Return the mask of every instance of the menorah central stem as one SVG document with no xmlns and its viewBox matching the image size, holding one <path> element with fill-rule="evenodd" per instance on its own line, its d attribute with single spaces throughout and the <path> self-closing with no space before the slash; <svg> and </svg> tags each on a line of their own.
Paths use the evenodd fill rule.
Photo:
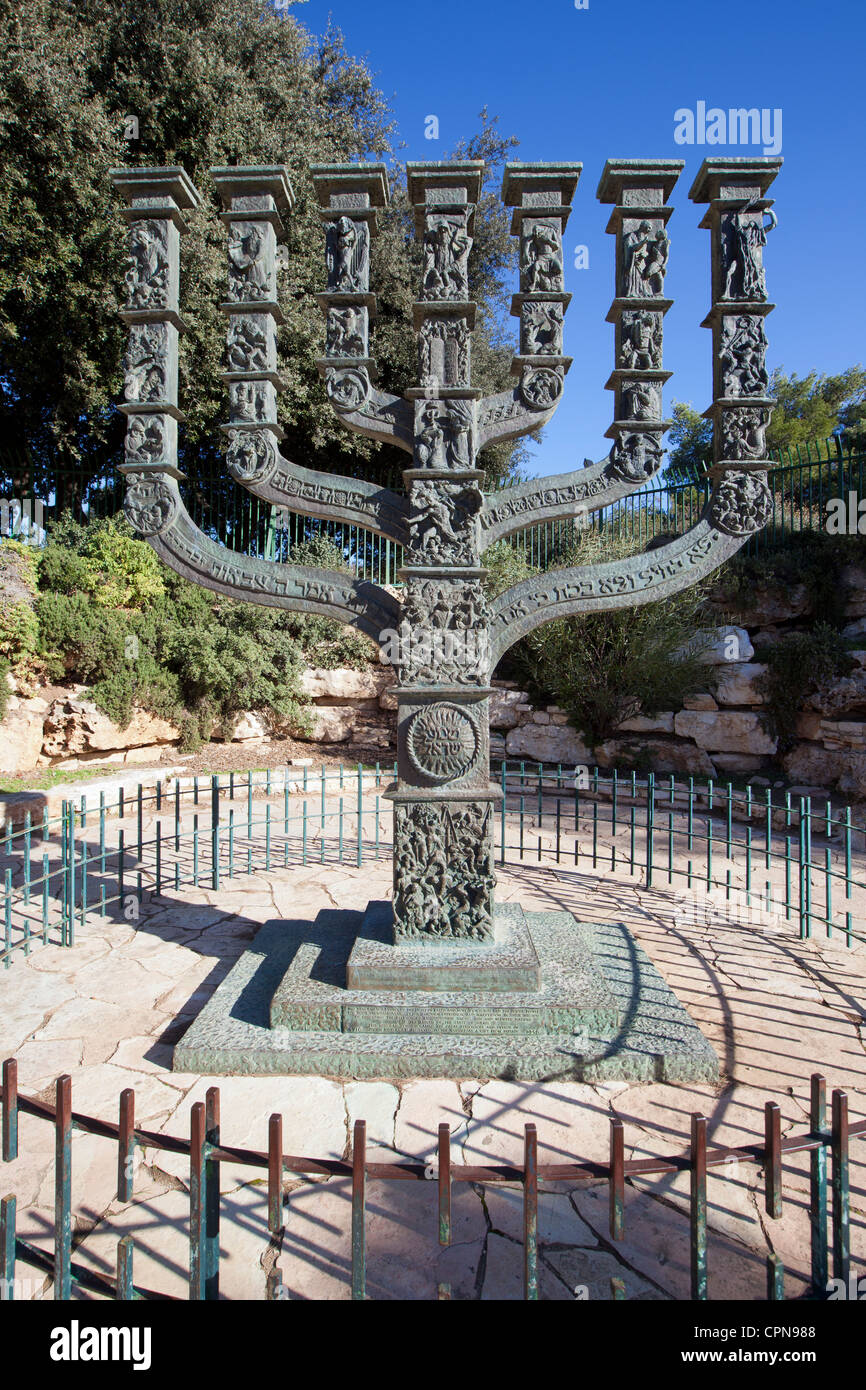
<svg viewBox="0 0 866 1390">
<path fill-rule="evenodd" d="M 413 465 L 403 472 L 409 504 L 404 603 L 398 646 L 398 782 L 388 793 L 394 801 L 394 939 L 483 941 L 493 939 L 493 812 L 501 794 L 489 780 L 489 620 L 480 561 L 478 518 L 483 505 L 482 472 L 476 468 L 476 402 L 481 393 L 471 387 L 470 338 L 476 307 L 468 298 L 467 267 L 482 166 L 463 163 L 449 166 L 410 166 L 409 185 L 424 255 L 421 296 L 413 307 L 419 352 L 420 386 L 406 393 L 414 408 Z"/>
</svg>

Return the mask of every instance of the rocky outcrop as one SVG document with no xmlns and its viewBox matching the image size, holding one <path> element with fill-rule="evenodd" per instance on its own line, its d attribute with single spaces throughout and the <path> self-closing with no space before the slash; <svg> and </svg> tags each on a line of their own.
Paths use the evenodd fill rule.
<svg viewBox="0 0 866 1390">
<path fill-rule="evenodd" d="M 681 737 L 691 739 L 701 748 L 712 751 L 767 755 L 777 752 L 778 740 L 770 735 L 759 715 L 751 712 L 722 710 L 713 712 L 681 711 L 676 715 L 674 723 L 676 733 Z"/>
<path fill-rule="evenodd" d="M 598 765 L 606 768 L 616 766 L 627 767 L 636 763 L 651 767 L 655 772 L 687 776 L 716 777 L 716 768 L 705 750 L 688 741 L 647 737 L 640 739 L 616 739 L 607 741 L 596 748 Z"/>
<path fill-rule="evenodd" d="M 548 723 L 544 724 L 533 721 L 509 731 L 505 740 L 505 747 L 508 758 L 539 762 L 591 766 L 596 760 L 591 750 L 587 747 L 574 729 L 566 725 Z"/>
<path fill-rule="evenodd" d="M 38 764 L 42 751 L 44 722 L 49 706 L 48 701 L 39 697 L 23 698 L 11 693 L 8 698 L 6 714 L 0 726 L 0 767 L 4 772 L 16 774 L 33 770 Z"/>
<path fill-rule="evenodd" d="M 397 681 L 392 667 L 381 666 L 360 670 L 352 668 L 310 669 L 303 672 L 300 678 L 300 693 L 313 701 L 330 706 L 355 705 L 361 701 L 368 701 L 371 708 L 379 703 L 381 695 Z"/>
<path fill-rule="evenodd" d="M 70 765 L 70 759 L 93 760 L 105 752 L 126 752 L 130 750 L 172 744 L 180 738 L 180 730 L 176 725 L 142 710 L 134 710 L 129 723 L 123 728 L 99 710 L 91 701 L 72 696 L 53 700 L 44 718 L 41 752 L 46 761 L 62 760 L 60 766 Z"/>
</svg>

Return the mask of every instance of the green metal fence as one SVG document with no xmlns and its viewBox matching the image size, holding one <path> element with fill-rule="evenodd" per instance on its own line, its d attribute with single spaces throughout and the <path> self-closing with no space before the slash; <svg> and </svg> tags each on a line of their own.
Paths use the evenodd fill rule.
<svg viewBox="0 0 866 1390">
<path fill-rule="evenodd" d="M 824 531 L 827 521 L 827 503 L 832 499 L 866 498 L 866 451 L 837 437 L 795 447 L 772 455 L 776 464 L 767 475 L 774 500 L 773 514 L 766 526 L 748 540 L 743 553 L 758 554 L 777 549 L 789 536 L 804 531 Z M 645 487 L 588 517 L 588 526 L 600 536 L 639 550 L 655 539 L 682 534 L 697 523 L 713 489 L 710 480 L 674 482 L 663 475 L 650 480 Z M 581 537 L 589 527 L 576 520 L 548 522 L 514 533 L 510 542 L 525 553 L 528 564 L 544 569 Z"/>
<path fill-rule="evenodd" d="M 729 919 L 794 933 L 803 941 L 821 932 L 850 946 L 866 940 L 866 827 L 853 822 L 850 810 L 802 797 L 722 783 L 538 765 L 501 762 L 497 774 L 504 796 L 497 817 L 495 844 L 498 863 L 615 873 L 678 894 L 677 921 L 682 925 Z M 224 880 L 315 863 L 361 865 L 391 853 L 391 804 L 382 794 L 397 770 L 376 765 L 217 775 L 139 785 L 131 797 L 121 788 L 109 802 L 104 791 L 63 802 L 59 817 L 25 811 L 16 828 L 8 814 L 0 851 L 3 915 L 2 964 L 6 968 L 41 944 L 71 945 L 90 914 L 135 919 L 145 894 L 158 896 L 201 885 L 217 891 Z"/>
<path fill-rule="evenodd" d="M 256 498 L 228 477 L 220 458 L 192 470 L 181 488 L 191 517 L 205 534 L 234 551 L 287 561 L 297 544 L 321 536 L 333 542 L 360 579 L 391 585 L 399 584 L 398 572 L 404 560 L 402 547 L 361 527 L 304 517 Z M 803 530 L 824 530 L 828 503 L 832 498 L 866 498 L 866 454 L 860 442 L 834 437 L 780 452 L 769 475 L 775 508 L 769 524 L 747 542 L 747 553 L 757 553 L 778 547 L 788 536 Z M 40 504 L 46 528 L 67 508 L 80 518 L 115 515 L 122 507 L 123 480 L 115 471 L 85 483 L 75 470 L 53 470 L 49 484 L 40 483 L 26 458 L 0 452 L 0 509 L 6 498 L 6 511 L 0 519 L 0 535 L 16 535 L 35 544 L 44 544 L 45 528 L 26 524 L 27 508 Z M 675 482 L 662 476 L 588 519 L 596 532 L 639 550 L 655 538 L 683 533 L 697 522 L 712 489 L 709 481 Z M 511 544 L 525 552 L 529 564 L 544 569 L 578 538 L 582 529 L 578 520 L 562 520 L 533 526 L 513 534 Z M 377 476 L 382 485 L 402 491 L 401 475 L 393 468 Z"/>
</svg>

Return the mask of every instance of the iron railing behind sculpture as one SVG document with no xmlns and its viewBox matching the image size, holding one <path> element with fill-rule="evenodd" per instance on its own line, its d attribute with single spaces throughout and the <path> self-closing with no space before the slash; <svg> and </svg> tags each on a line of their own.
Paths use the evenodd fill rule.
<svg viewBox="0 0 866 1390">
<path fill-rule="evenodd" d="M 611 873 L 670 892 L 676 921 L 682 928 L 736 921 L 806 940 L 819 934 L 851 946 L 866 943 L 866 828 L 848 807 L 790 793 L 714 781 L 590 770 L 505 762 L 494 766 L 503 798 L 493 834 L 497 865 L 589 874 Z M 165 901 L 199 888 L 218 890 L 242 877 L 320 865 L 360 867 L 389 857 L 393 847 L 383 794 L 396 768 L 378 764 L 235 773 L 144 784 L 108 799 L 103 790 L 62 802 L 59 815 L 18 810 L 16 826 L 9 815 L 0 845 L 0 962 L 7 969 L 42 945 L 72 946 L 94 920 L 137 920 L 147 900 Z"/>
</svg>

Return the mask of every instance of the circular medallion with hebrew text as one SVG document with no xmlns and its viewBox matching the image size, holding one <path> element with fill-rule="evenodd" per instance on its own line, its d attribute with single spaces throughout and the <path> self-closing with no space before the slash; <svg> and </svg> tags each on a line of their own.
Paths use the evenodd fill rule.
<svg viewBox="0 0 866 1390">
<path fill-rule="evenodd" d="M 407 735 L 407 750 L 410 761 L 415 770 L 432 782 L 443 783 L 465 775 L 471 769 L 478 747 L 478 731 L 476 723 L 466 711 L 457 705 L 442 703 L 427 707 L 414 715 L 409 724 Z"/>
</svg>

